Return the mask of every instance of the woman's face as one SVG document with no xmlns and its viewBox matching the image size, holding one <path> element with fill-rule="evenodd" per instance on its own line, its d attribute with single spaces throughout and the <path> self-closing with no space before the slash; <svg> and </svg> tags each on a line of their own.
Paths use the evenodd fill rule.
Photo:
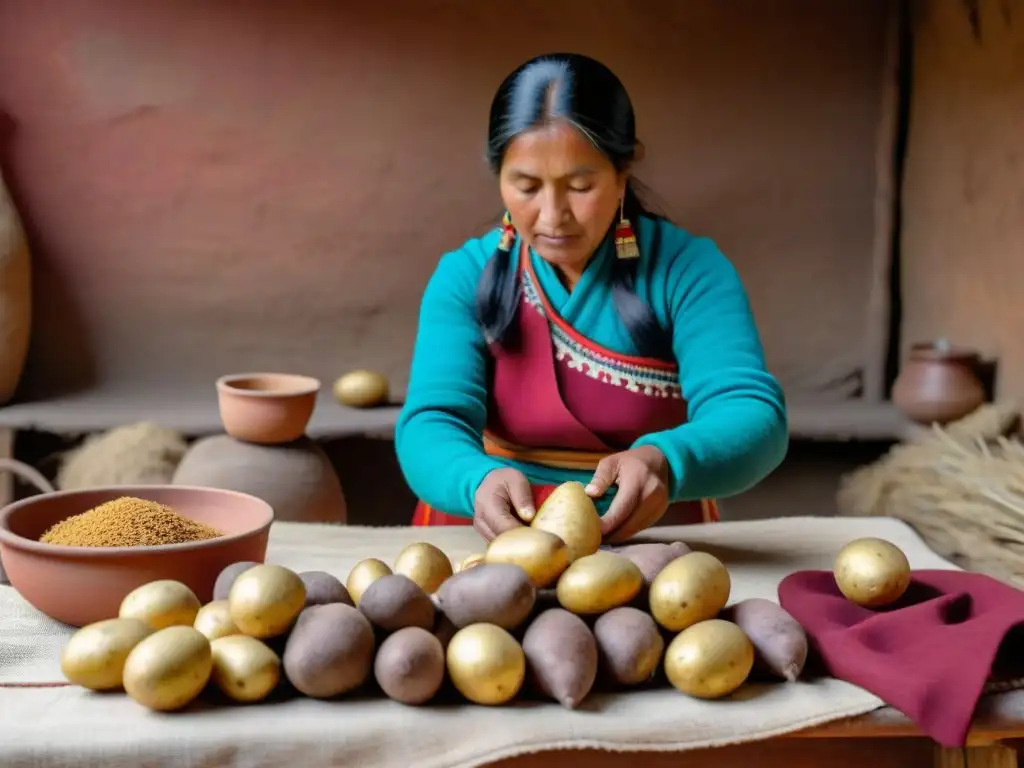
<svg viewBox="0 0 1024 768">
<path fill-rule="evenodd" d="M 537 254 L 560 269 L 571 282 L 575 282 L 602 241 L 618 213 L 628 174 L 617 172 L 610 160 L 578 131 L 564 122 L 520 134 L 508 147 L 500 174 L 500 188 L 503 201 L 520 236 Z"/>
</svg>

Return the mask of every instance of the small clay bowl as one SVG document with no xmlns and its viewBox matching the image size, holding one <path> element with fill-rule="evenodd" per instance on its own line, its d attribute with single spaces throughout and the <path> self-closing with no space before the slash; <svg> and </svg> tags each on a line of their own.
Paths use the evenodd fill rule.
<svg viewBox="0 0 1024 768">
<path fill-rule="evenodd" d="M 225 431 L 235 439 L 256 444 L 280 444 L 295 441 L 303 436 L 316 404 L 316 400 L 321 384 L 319 380 L 307 376 L 277 373 L 248 373 L 223 376 L 216 382 L 220 415 Z"/>
<path fill-rule="evenodd" d="M 234 491 L 200 487 L 158 486 L 121 486 L 41 494 L 9 505 L 0 514 L 0 557 L 11 585 L 33 606 L 55 620 L 77 627 L 116 616 L 122 599 L 132 590 L 153 580 L 172 579 L 188 585 L 203 603 L 211 601 L 216 578 L 225 567 L 239 561 L 264 562 L 273 514 L 272 506 L 257 497 Z M 58 522 L 125 495 L 165 504 L 183 516 L 208 525 L 225 534 L 213 539 L 172 545 L 132 547 L 81 547 L 45 544 L 37 540 L 47 529 Z"/>
</svg>

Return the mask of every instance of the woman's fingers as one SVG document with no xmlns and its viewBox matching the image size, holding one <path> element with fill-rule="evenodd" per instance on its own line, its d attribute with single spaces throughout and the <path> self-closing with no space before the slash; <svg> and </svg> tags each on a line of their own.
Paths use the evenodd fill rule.
<svg viewBox="0 0 1024 768">
<path fill-rule="evenodd" d="M 615 482 L 619 469 L 617 454 L 603 458 L 598 464 L 591 480 L 585 488 L 585 492 L 592 498 L 599 498 L 604 495 L 607 491 Z"/>
<path fill-rule="evenodd" d="M 492 492 L 484 498 L 484 517 L 494 536 L 524 524 L 519 514 L 529 515 L 529 520 L 533 515 L 533 500 L 531 487 L 526 477 L 516 470 L 503 470 L 499 482 L 495 483 Z"/>
<path fill-rule="evenodd" d="M 480 514 L 475 514 L 473 520 L 473 527 L 484 540 L 489 542 L 495 538 L 495 535 L 488 524 L 485 517 Z"/>
<path fill-rule="evenodd" d="M 602 534 L 607 537 L 625 524 L 634 514 L 637 510 L 642 498 L 642 483 L 638 477 L 631 475 L 622 476 L 621 472 L 617 479 L 618 487 L 606 514 L 601 518 L 601 526 Z"/>
<path fill-rule="evenodd" d="M 608 543 L 618 544 L 626 541 L 649 526 L 640 510 L 637 510 L 633 515 L 628 518 L 624 524 L 606 537 Z"/>
<path fill-rule="evenodd" d="M 474 526 L 488 542 L 505 531 L 523 525 L 522 520 L 517 516 L 516 509 L 523 509 L 525 514 L 533 515 L 533 504 L 532 493 L 528 480 L 517 470 L 508 468 L 493 471 L 487 475 L 477 490 L 475 501 Z"/>
<path fill-rule="evenodd" d="M 531 486 L 527 478 L 521 472 L 513 471 L 505 482 L 508 498 L 511 503 L 513 513 L 524 522 L 529 523 L 535 515 L 535 505 Z"/>
<path fill-rule="evenodd" d="M 503 492 L 500 497 L 497 493 L 489 502 L 483 512 L 483 517 L 492 534 L 492 538 L 506 531 L 524 525 L 514 513 L 510 501 Z"/>
<path fill-rule="evenodd" d="M 611 534 L 605 537 L 609 543 L 621 543 L 627 540 L 658 522 L 668 509 L 668 497 L 663 484 L 656 476 L 650 474 L 645 482 L 640 483 L 640 490 L 637 501 L 632 513 L 621 526 L 613 530 Z"/>
</svg>

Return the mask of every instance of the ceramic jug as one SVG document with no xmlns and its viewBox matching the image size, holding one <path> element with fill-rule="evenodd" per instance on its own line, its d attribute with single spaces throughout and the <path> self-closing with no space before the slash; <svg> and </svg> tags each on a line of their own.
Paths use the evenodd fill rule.
<svg viewBox="0 0 1024 768">
<path fill-rule="evenodd" d="M 952 422 L 971 413 L 984 403 L 986 395 L 977 372 L 981 357 L 975 350 L 953 346 L 944 341 L 913 344 L 893 386 L 892 401 L 912 421 L 924 424 Z"/>
</svg>

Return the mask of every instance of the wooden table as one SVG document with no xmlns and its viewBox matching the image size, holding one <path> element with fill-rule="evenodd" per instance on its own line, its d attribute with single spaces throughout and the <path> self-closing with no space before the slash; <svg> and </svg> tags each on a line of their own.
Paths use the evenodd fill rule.
<svg viewBox="0 0 1024 768">
<path fill-rule="evenodd" d="M 862 716 L 834 722 L 785 735 L 775 739 L 710 750 L 682 753 L 613 753 L 585 750 L 567 752 L 548 752 L 514 758 L 492 764 L 492 768 L 554 768 L 576 758 L 591 768 L 634 768 L 642 762 L 646 768 L 741 768 L 752 763 L 760 768 L 908 768 L 1018 768 L 1016 740 L 1024 740 L 1024 691 L 987 696 L 983 699 L 965 749 L 942 748 L 923 735 L 903 714 L 891 708 L 884 708 Z"/>
<path fill-rule="evenodd" d="M 1010 742 L 1024 738 L 1024 721 L 1021 716 L 1024 705 L 1024 691 L 986 696 L 980 704 L 966 749 L 943 748 L 935 744 L 932 765 L 938 768 L 1014 768 L 1018 766 L 1017 747 Z M 791 734 L 786 738 L 825 740 L 924 739 L 919 729 L 897 710 L 884 708 L 860 717 L 837 721 Z M 882 768 L 876 764 L 872 768 Z"/>
</svg>

